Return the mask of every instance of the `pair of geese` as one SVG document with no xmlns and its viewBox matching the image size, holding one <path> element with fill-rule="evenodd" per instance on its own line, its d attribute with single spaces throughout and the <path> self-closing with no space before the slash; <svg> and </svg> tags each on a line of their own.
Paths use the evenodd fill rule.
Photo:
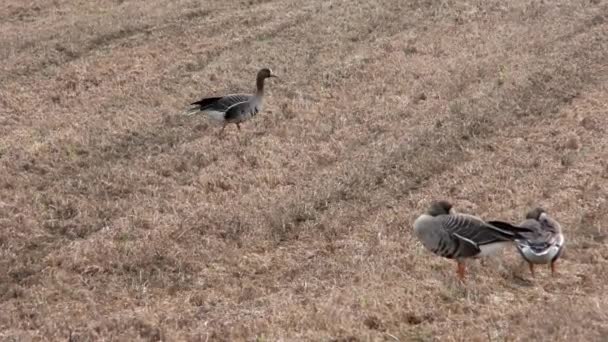
<svg viewBox="0 0 608 342">
<path fill-rule="evenodd" d="M 494 254 L 506 246 L 515 243 L 517 249 L 529 266 L 532 276 L 534 276 L 534 264 L 549 264 L 553 276 L 555 272 L 555 263 L 561 255 L 564 245 L 564 238 L 560 224 L 542 208 L 535 208 L 527 213 L 524 221 L 516 225 L 501 221 L 485 221 L 478 217 L 472 215 L 457 213 L 449 201 L 434 201 L 426 212 L 417 218 L 414 223 L 414 232 L 425 248 L 440 256 L 457 260 L 457 272 L 460 279 L 464 279 L 465 273 L 465 267 L 464 260 L 468 258 L 478 258 Z"/>
<path fill-rule="evenodd" d="M 475 216 L 456 213 L 448 201 L 437 201 L 432 203 L 428 211 L 416 219 L 414 227 L 415 234 L 427 249 L 440 256 L 457 260 L 457 272 L 460 279 L 464 279 L 465 273 L 464 259 L 476 258 L 494 254 L 505 246 L 514 242 L 522 257 L 528 262 L 530 270 L 534 276 L 534 264 L 549 264 L 553 275 L 555 271 L 555 263 L 562 251 L 564 240 L 559 223 L 548 215 L 542 208 L 537 208 L 527 213 L 526 219 L 517 226 L 501 221 L 485 221 Z M 262 110 L 265 79 L 277 77 L 269 68 L 263 68 L 258 71 L 256 79 L 256 92 L 252 94 L 233 94 L 217 97 L 205 97 L 191 104 L 191 108 L 185 113 L 189 115 L 202 113 L 222 123 L 221 136 L 228 124 L 235 124 L 240 132 L 240 124 L 252 118 Z"/>
</svg>

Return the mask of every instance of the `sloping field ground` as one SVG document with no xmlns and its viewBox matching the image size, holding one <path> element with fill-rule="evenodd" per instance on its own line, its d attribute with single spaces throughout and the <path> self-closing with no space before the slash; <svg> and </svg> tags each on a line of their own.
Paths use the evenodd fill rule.
<svg viewBox="0 0 608 342">
<path fill-rule="evenodd" d="M 608 2 L 590 1 L 328 1 L 262 0 L 236 1 L 154 0 L 80 1 L 4 0 L 0 6 L 0 333 L 2 340 L 138 341 L 295 340 L 326 341 L 503 340 L 601 341 L 608 337 L 608 231 Z M 555 279 L 545 267 L 532 279 L 513 249 L 505 250 L 503 257 L 471 262 L 466 284 L 456 281 L 454 263 L 431 255 L 413 238 L 411 224 L 432 199 L 450 198 L 458 209 L 485 217 L 519 221 L 527 209 L 540 204 L 562 222 L 568 242 Z M 268 65 L 282 78 L 268 81 L 266 110 L 238 131 L 232 125 L 223 140 L 216 139 L 219 128 L 201 117 L 181 116 L 188 103 L 204 95 L 252 90 L 256 70 Z"/>
</svg>

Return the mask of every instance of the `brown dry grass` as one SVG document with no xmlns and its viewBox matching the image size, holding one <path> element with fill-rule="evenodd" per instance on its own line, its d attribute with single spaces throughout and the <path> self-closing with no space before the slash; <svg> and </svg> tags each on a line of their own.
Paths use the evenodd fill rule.
<svg viewBox="0 0 608 342">
<path fill-rule="evenodd" d="M 0 6 L 0 292 L 0 337 L 4 340 L 271 340 L 360 341 L 371 340 L 601 340 L 608 335 L 606 219 L 608 215 L 608 5 L 603 1 L 508 1 L 317 1 L 273 0 L 233 1 L 157 0 L 85 1 L 4 0 Z M 519 220 L 526 209 L 541 203 L 563 222 L 569 246 L 554 280 L 545 269 L 531 280 L 512 249 L 482 265 L 473 261 L 466 286 L 455 281 L 453 263 L 428 254 L 412 237 L 411 222 L 435 198 L 450 198 L 463 210 L 491 218 Z M 266 110 L 237 135 L 232 126 L 225 141 L 216 141 L 216 128 L 203 119 L 179 116 L 186 103 L 202 95 L 251 89 L 254 72 L 267 65 L 284 77 L 269 84 Z"/>
</svg>

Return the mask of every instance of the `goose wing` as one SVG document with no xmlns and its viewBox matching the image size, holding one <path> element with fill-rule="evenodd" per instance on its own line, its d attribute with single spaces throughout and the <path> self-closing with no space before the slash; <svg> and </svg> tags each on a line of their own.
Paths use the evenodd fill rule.
<svg viewBox="0 0 608 342">
<path fill-rule="evenodd" d="M 523 230 L 529 232 L 529 229 L 522 228 L 513 226 L 507 223 L 498 221 L 492 221 L 499 224 L 495 225 L 490 222 L 486 222 L 475 216 L 462 214 L 456 215 L 447 215 L 442 217 L 443 228 L 453 236 L 459 239 L 479 246 L 498 242 L 511 241 L 521 237 L 519 231 Z"/>
<path fill-rule="evenodd" d="M 198 101 L 190 104 L 199 107 L 201 111 L 209 111 L 226 112 L 230 108 L 237 104 L 249 101 L 253 95 L 243 94 L 231 94 L 221 97 L 214 97 L 204 98 Z"/>
<path fill-rule="evenodd" d="M 225 119 L 228 120 L 241 118 L 246 115 L 250 114 L 254 115 L 258 113 L 253 111 L 257 109 L 256 108 L 251 101 L 247 101 L 243 102 L 239 102 L 231 106 L 226 110 Z"/>
<path fill-rule="evenodd" d="M 450 215 L 442 215 L 433 217 L 425 214 L 419 217 L 414 223 L 414 229 L 415 233 L 424 246 L 429 250 L 438 255 L 448 258 L 472 257 L 480 253 L 481 251 L 477 243 L 457 234 L 463 229 L 462 222 L 450 219 Z"/>
</svg>

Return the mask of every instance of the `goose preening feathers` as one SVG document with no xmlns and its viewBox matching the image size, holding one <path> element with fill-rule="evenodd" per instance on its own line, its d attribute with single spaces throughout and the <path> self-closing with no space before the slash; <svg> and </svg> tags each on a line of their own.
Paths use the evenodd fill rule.
<svg viewBox="0 0 608 342">
<path fill-rule="evenodd" d="M 414 223 L 414 232 L 425 248 L 437 255 L 457 261 L 457 272 L 460 279 L 464 279 L 465 271 L 464 259 L 481 257 L 493 254 L 514 241 L 523 238 L 522 233 L 531 231 L 527 228 L 517 227 L 501 221 L 501 227 L 490 224 L 475 216 L 455 212 L 451 203 L 447 201 L 434 201 L 426 212 L 417 218 Z"/>
<path fill-rule="evenodd" d="M 525 219 L 518 226 L 524 228 L 531 229 L 530 233 L 522 233 L 524 239 L 520 239 L 516 241 L 516 246 L 523 259 L 528 263 L 532 276 L 534 276 L 534 264 L 549 264 L 551 269 L 552 275 L 555 275 L 555 263 L 561 255 L 565 241 L 560 224 L 556 220 L 549 216 L 543 208 L 535 208 L 527 213 Z M 502 222 L 489 222 L 500 226 Z"/>
<path fill-rule="evenodd" d="M 240 123 L 250 119 L 262 110 L 265 79 L 273 77 L 278 77 L 268 68 L 259 69 L 256 80 L 256 92 L 253 94 L 233 94 L 217 97 L 207 97 L 193 103 L 191 103 L 192 108 L 185 113 L 188 115 L 202 113 L 222 123 L 221 135 L 228 124 L 235 123 L 240 132 Z"/>
</svg>

